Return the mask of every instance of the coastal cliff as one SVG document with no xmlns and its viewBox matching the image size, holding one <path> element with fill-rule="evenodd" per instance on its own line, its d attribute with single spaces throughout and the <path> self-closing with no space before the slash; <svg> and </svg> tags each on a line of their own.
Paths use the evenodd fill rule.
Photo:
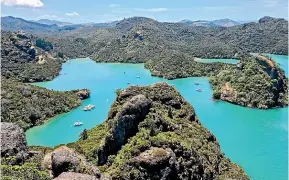
<svg viewBox="0 0 289 180">
<path fill-rule="evenodd" d="M 149 86 L 132 86 L 124 90 L 117 92 L 117 97 L 110 110 L 106 121 L 105 122 L 86 132 L 86 138 L 81 138 L 78 142 L 67 144 L 71 149 L 75 149 L 79 153 L 84 154 L 90 161 L 97 165 L 103 175 L 109 175 L 113 179 L 231 179 L 249 179 L 243 169 L 229 160 L 220 149 L 220 145 L 217 141 L 215 136 L 202 126 L 192 106 L 172 87 L 165 83 L 159 83 Z"/>
</svg>

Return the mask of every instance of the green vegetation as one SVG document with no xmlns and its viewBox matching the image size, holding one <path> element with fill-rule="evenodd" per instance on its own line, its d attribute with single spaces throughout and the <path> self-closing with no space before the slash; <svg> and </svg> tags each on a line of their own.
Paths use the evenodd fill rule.
<svg viewBox="0 0 289 180">
<path fill-rule="evenodd" d="M 59 59 L 52 57 L 52 54 L 46 52 L 39 48 L 34 46 L 31 38 L 22 33 L 2 33 L 1 40 L 1 76 L 9 79 L 13 79 L 17 81 L 26 82 L 36 82 L 52 80 L 53 78 L 57 76 L 61 68 L 61 63 Z M 49 44 L 45 49 L 49 49 Z M 45 41 L 47 45 L 50 43 Z"/>
<path fill-rule="evenodd" d="M 51 42 L 46 41 L 43 39 L 36 39 L 36 46 L 43 49 L 43 50 L 48 51 L 49 51 L 53 49 L 53 46 Z"/>
<path fill-rule="evenodd" d="M 14 164 L 8 163 L 14 158 L 13 156 L 5 158 L 1 158 L 1 179 L 4 180 L 16 180 L 14 179 L 21 180 L 48 180 L 52 179 L 50 178 L 48 170 L 43 167 L 42 162 L 43 158 L 43 154 L 39 154 L 35 155 L 26 160 L 23 164 Z"/>
<path fill-rule="evenodd" d="M 225 158 L 215 137 L 205 128 L 200 124 L 192 106 L 182 98 L 178 92 L 173 88 L 165 83 L 161 83 L 150 86 L 132 86 L 120 92 L 108 115 L 108 119 L 102 124 L 88 131 L 88 136 L 86 140 L 81 139 L 74 143 L 67 145 L 83 154 L 94 163 L 100 163 L 100 159 L 105 159 L 104 154 L 109 156 L 99 168 L 105 174 L 111 175 L 113 179 L 155 179 L 168 178 L 166 175 L 173 179 L 194 178 L 198 179 L 203 178 L 219 179 L 234 178 L 239 178 L 248 179 L 244 171 L 237 165 Z M 139 118 L 139 114 L 147 113 L 144 119 L 133 119 Z M 149 99 L 140 99 L 136 100 L 140 95 Z M 144 102 L 151 102 L 150 106 Z M 146 107 L 149 107 L 149 111 L 146 111 Z M 105 148 L 108 142 L 109 148 Z M 140 120 L 139 124 L 134 123 Z M 131 106 L 130 102 L 135 102 Z M 119 145 L 122 148 L 118 149 Z"/>
<path fill-rule="evenodd" d="M 243 61 L 242 65 L 233 69 L 229 69 L 223 70 L 218 73 L 210 78 L 210 81 L 214 90 L 213 98 L 220 99 L 244 106 L 261 108 L 265 109 L 275 107 L 282 107 L 288 105 L 288 100 L 286 95 L 288 87 L 288 80 L 285 76 L 284 71 L 276 64 L 271 61 L 275 66 L 274 68 L 269 67 L 269 65 L 257 59 L 250 58 Z"/>
<path fill-rule="evenodd" d="M 67 92 L 63 92 L 53 91 L 47 89 L 9 80 L 2 79 L 1 84 L 1 122 L 13 122 L 19 124 L 22 128 L 27 129 L 33 126 L 38 125 L 42 123 L 50 118 L 59 114 L 67 112 L 72 109 L 80 105 L 81 102 L 79 98 L 76 93 L 71 91 Z"/>
</svg>

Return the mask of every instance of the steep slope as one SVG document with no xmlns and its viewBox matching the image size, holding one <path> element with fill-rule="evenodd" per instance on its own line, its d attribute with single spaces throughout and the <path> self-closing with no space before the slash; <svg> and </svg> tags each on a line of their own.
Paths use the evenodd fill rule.
<svg viewBox="0 0 289 180">
<path fill-rule="evenodd" d="M 37 44 L 34 43 L 33 37 L 23 34 L 23 32 L 14 33 L 10 33 L 2 32 L 1 41 L 1 76 L 7 78 L 14 79 L 18 81 L 25 82 L 35 82 L 51 80 L 56 76 L 57 76 L 61 68 L 61 63 L 60 59 L 53 56 L 50 51 L 44 50 L 36 46 Z"/>
<path fill-rule="evenodd" d="M 207 129 L 202 126 L 198 119 L 192 106 L 182 98 L 180 94 L 172 87 L 165 83 L 159 83 L 149 86 L 132 86 L 124 90 L 119 92 L 116 100 L 112 106 L 107 119 L 104 123 L 82 134 L 81 139 L 75 143 L 72 143 L 67 146 L 75 149 L 80 153 L 84 153 L 91 161 L 98 164 L 100 169 L 104 174 L 108 174 L 114 179 L 201 179 L 205 180 L 214 179 L 249 179 L 243 170 L 224 156 L 216 139 Z"/>
</svg>

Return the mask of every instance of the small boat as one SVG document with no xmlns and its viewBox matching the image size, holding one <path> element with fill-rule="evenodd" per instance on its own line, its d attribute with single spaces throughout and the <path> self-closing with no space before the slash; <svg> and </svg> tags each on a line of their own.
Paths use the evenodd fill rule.
<svg viewBox="0 0 289 180">
<path fill-rule="evenodd" d="M 95 108 L 95 105 L 90 104 L 86 106 L 82 109 L 85 111 L 88 111 Z"/>
<path fill-rule="evenodd" d="M 196 85 L 200 85 L 200 83 L 196 82 L 198 83 L 193 83 Z"/>
<path fill-rule="evenodd" d="M 137 78 L 140 78 L 140 76 L 137 76 Z"/>
<path fill-rule="evenodd" d="M 130 84 L 130 82 L 127 82 L 127 84 Z"/>
<path fill-rule="evenodd" d="M 106 101 L 108 102 L 109 100 L 107 97 Z"/>
<path fill-rule="evenodd" d="M 199 88 L 197 88 L 196 91 L 201 92 L 203 91 Z"/>
<path fill-rule="evenodd" d="M 75 121 L 74 126 L 80 126 L 84 124 L 81 122 L 76 122 Z"/>
</svg>

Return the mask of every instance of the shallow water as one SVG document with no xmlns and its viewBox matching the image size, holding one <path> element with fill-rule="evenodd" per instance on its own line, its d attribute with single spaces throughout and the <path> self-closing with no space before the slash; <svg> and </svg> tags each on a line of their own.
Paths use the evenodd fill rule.
<svg viewBox="0 0 289 180">
<path fill-rule="evenodd" d="M 211 99 L 213 93 L 207 78 L 189 78 L 173 80 L 166 80 L 151 76 L 149 71 L 143 68 L 143 64 L 112 64 L 96 63 L 88 59 L 78 59 L 66 62 L 61 73 L 67 75 L 61 75 L 52 81 L 43 83 L 37 83 L 37 85 L 56 90 L 68 90 L 82 88 L 87 88 L 91 90 L 91 98 L 83 102 L 82 106 L 66 114 L 58 116 L 43 125 L 29 129 L 26 133 L 28 144 L 33 145 L 54 146 L 59 144 L 72 142 L 77 140 L 79 135 L 84 128 L 90 129 L 96 125 L 101 123 L 106 119 L 108 111 L 116 96 L 114 92 L 118 88 L 125 88 L 129 86 L 126 82 L 139 85 L 148 85 L 157 82 L 164 81 L 174 85 L 181 93 L 187 101 L 193 105 L 199 118 L 203 125 L 209 129 L 217 138 L 221 146 L 222 150 L 232 161 L 237 163 L 243 167 L 251 178 L 261 180 L 286 180 L 288 176 L 287 170 L 288 168 L 288 135 L 288 108 L 284 108 L 268 110 L 262 110 L 246 108 L 234 105 L 224 102 L 213 102 Z M 95 109 L 89 112 L 85 112 L 81 110 L 84 106 L 90 104 L 96 105 Z M 72 124 L 76 121 L 82 121 L 85 125 L 78 127 L 73 127 Z M 201 88 L 203 92 L 197 92 L 195 88 Z M 198 86 L 194 85 L 195 81 L 201 84 Z M 135 77 L 140 75 L 140 79 Z"/>
</svg>

